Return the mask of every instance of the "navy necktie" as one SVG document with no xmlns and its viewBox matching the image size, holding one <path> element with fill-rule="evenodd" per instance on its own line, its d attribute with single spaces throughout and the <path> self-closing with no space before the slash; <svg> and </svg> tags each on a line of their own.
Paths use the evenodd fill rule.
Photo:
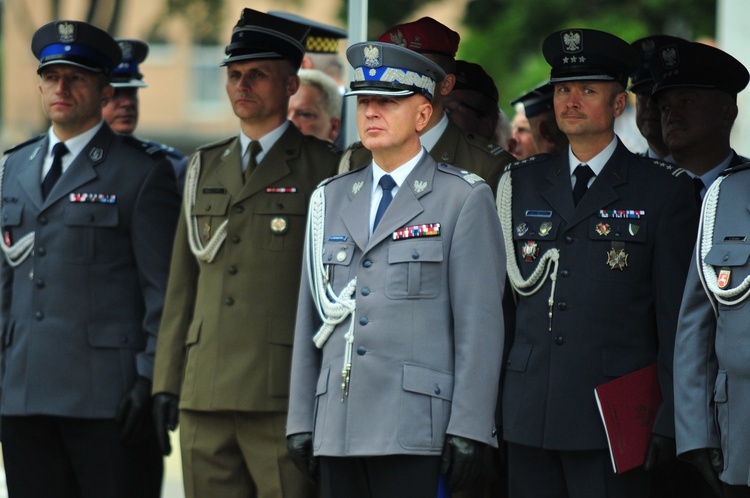
<svg viewBox="0 0 750 498">
<path fill-rule="evenodd" d="M 377 209 L 373 226 L 373 232 L 374 232 L 383 215 L 393 199 L 392 190 L 396 185 L 396 183 L 390 175 L 385 175 L 380 179 L 379 184 L 382 189 L 382 197 L 379 204 L 378 209 Z"/>
<path fill-rule="evenodd" d="M 695 197 L 697 205 L 700 207 L 702 203 L 702 193 L 704 188 L 706 188 L 705 184 L 700 177 L 693 177 L 693 181 L 695 192 Z"/>
<path fill-rule="evenodd" d="M 588 165 L 581 164 L 576 167 L 574 174 L 576 177 L 576 182 L 573 188 L 573 192 L 574 206 L 578 204 L 588 188 L 588 183 L 591 178 L 595 176 L 592 170 Z"/>
<path fill-rule="evenodd" d="M 59 142 L 53 146 L 53 161 L 50 169 L 42 182 L 42 195 L 43 199 L 46 199 L 49 193 L 62 174 L 62 157 L 69 152 L 67 148 L 63 142 Z"/>
</svg>

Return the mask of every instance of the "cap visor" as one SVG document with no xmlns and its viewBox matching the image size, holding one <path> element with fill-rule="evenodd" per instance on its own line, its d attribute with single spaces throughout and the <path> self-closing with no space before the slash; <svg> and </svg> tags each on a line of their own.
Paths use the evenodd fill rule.
<svg viewBox="0 0 750 498">
<path fill-rule="evenodd" d="M 117 82 L 113 81 L 110 83 L 112 87 L 119 88 L 146 88 L 147 84 L 141 80 L 135 78 L 128 81 L 119 81 Z"/>
<path fill-rule="evenodd" d="M 416 92 L 409 90 L 395 90 L 373 89 L 360 89 L 346 92 L 344 96 L 346 97 L 350 96 L 363 95 L 376 95 L 394 97 L 404 97 L 414 95 Z"/>
</svg>

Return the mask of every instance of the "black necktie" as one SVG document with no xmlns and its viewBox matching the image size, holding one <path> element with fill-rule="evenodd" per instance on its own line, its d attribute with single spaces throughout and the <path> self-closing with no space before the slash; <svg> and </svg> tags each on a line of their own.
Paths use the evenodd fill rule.
<svg viewBox="0 0 750 498">
<path fill-rule="evenodd" d="M 373 233 L 382 217 L 392 200 L 392 190 L 396 185 L 396 183 L 390 175 L 385 175 L 378 181 L 382 189 L 382 197 L 379 204 L 378 209 L 377 209 L 373 226 Z"/>
<path fill-rule="evenodd" d="M 50 169 L 42 182 L 42 193 L 43 199 L 46 199 L 49 193 L 62 174 L 62 157 L 69 152 L 67 148 L 63 142 L 59 142 L 53 146 L 53 161 Z"/>
<path fill-rule="evenodd" d="M 705 187 L 704 183 L 700 177 L 693 177 L 693 181 L 695 192 L 695 197 L 697 205 L 700 207 L 702 203 L 702 192 Z"/>
<path fill-rule="evenodd" d="M 257 165 L 257 155 L 262 151 L 262 147 L 259 141 L 254 140 L 249 144 L 247 153 L 249 154 L 248 162 L 245 170 L 243 176 L 244 183 L 248 182 L 250 176 L 256 167 Z"/>
<path fill-rule="evenodd" d="M 576 176 L 576 182 L 573 188 L 573 192 L 574 206 L 578 204 L 588 188 L 588 183 L 591 178 L 595 176 L 591 168 L 587 165 L 583 164 L 579 164 L 574 171 L 574 175 Z"/>
</svg>

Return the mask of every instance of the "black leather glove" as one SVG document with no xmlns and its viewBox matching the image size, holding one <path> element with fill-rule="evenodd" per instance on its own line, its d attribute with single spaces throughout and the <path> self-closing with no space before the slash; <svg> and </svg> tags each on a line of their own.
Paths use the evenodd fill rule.
<svg viewBox="0 0 750 498">
<path fill-rule="evenodd" d="M 669 437 L 656 434 L 652 434 L 648 446 L 644 462 L 644 469 L 647 471 L 653 470 L 657 466 L 676 458 L 676 444 L 675 439 Z"/>
<path fill-rule="evenodd" d="M 310 480 L 316 484 L 318 480 L 318 458 L 313 455 L 313 440 L 312 433 L 298 433 L 287 436 L 287 445 L 288 451 L 292 460 L 300 471 Z"/>
<path fill-rule="evenodd" d="M 723 456 L 720 449 L 712 448 L 704 448 L 689 451 L 681 455 L 680 458 L 694 465 L 713 491 L 717 497 L 723 496 L 722 484 L 719 478 L 719 473 L 723 468 Z"/>
<path fill-rule="evenodd" d="M 455 492 L 465 488 L 481 473 L 483 463 L 484 449 L 484 444 L 466 438 L 447 434 L 441 459 L 441 463 L 440 472 L 448 475 L 448 485 L 451 490 Z"/>
<path fill-rule="evenodd" d="M 172 450 L 170 440 L 169 431 L 174 431 L 178 423 L 178 397 L 171 393 L 161 392 L 153 395 L 153 418 L 155 425 L 156 434 L 160 449 L 164 456 L 168 456 Z"/>
<path fill-rule="evenodd" d="M 139 376 L 132 388 L 128 391 L 118 407 L 118 412 L 116 416 L 116 422 L 122 425 L 121 434 L 120 436 L 123 443 L 127 445 L 139 442 L 146 438 L 152 429 L 150 424 L 151 422 L 149 415 L 151 403 L 151 381 L 145 377 Z"/>
</svg>

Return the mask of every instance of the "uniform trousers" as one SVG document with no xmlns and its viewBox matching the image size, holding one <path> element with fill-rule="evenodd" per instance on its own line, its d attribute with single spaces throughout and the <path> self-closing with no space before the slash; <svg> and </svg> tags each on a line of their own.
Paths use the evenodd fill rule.
<svg viewBox="0 0 750 498">
<path fill-rule="evenodd" d="M 555 451 L 508 443 L 508 452 L 509 498 L 637 498 L 649 496 L 650 475 L 640 467 L 620 474 L 614 473 L 608 450 L 572 451 Z"/>
<path fill-rule="evenodd" d="M 323 498 L 436 498 L 438 494 L 440 456 L 394 455 L 369 457 L 320 457 L 320 479 Z"/>
<path fill-rule="evenodd" d="M 163 461 L 156 447 L 150 446 L 151 442 L 126 446 L 120 442 L 121 425 L 112 420 L 71 418 L 51 416 L 3 416 L 1 421 L 3 458 L 9 495 L 15 498 L 109 498 L 160 497 Z"/>
<path fill-rule="evenodd" d="M 317 493 L 315 486 L 308 482 L 289 457 L 285 434 L 286 413 L 223 411 L 211 412 L 207 411 L 181 410 L 179 419 L 180 425 L 180 439 L 184 486 L 186 498 L 314 498 Z"/>
</svg>

